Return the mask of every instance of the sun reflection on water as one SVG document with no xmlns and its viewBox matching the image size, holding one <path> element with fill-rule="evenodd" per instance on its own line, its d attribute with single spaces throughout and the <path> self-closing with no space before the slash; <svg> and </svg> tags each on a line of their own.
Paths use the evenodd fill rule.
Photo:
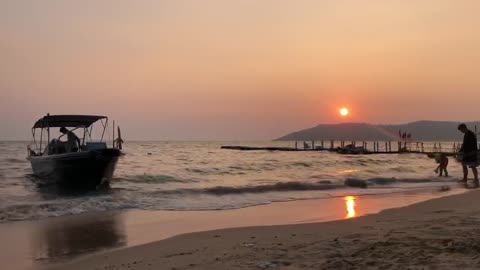
<svg viewBox="0 0 480 270">
<path fill-rule="evenodd" d="M 355 197 L 353 196 L 347 196 L 343 199 L 345 199 L 346 209 L 347 213 L 346 218 L 352 218 L 356 216 L 355 205 L 356 207 L 355 201 Z"/>
</svg>

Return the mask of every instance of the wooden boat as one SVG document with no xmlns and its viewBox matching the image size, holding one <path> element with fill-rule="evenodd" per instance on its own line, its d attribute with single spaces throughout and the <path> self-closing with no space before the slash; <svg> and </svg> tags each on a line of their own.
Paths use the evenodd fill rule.
<svg viewBox="0 0 480 270">
<path fill-rule="evenodd" d="M 28 159 L 31 163 L 34 175 L 48 183 L 57 183 L 61 185 L 73 187 L 84 187 L 89 188 L 96 187 L 108 181 L 112 178 L 118 159 L 122 154 L 121 150 L 112 143 L 112 147 L 108 147 L 104 139 L 105 132 L 108 126 L 108 118 L 104 116 L 86 115 L 47 115 L 37 121 L 32 128 L 33 142 L 33 146 L 28 146 Z M 67 134 L 62 135 L 57 139 L 51 139 L 51 130 L 54 128 L 63 128 L 69 128 L 68 132 L 81 135 L 77 136 L 78 144 L 76 148 L 68 147 L 68 142 L 61 141 L 63 136 L 67 137 Z M 100 140 L 94 141 L 92 138 L 93 124 L 97 122 L 101 122 L 103 129 Z M 35 138 L 40 129 L 40 139 Z M 115 141 L 124 141 L 119 138 Z"/>
<path fill-rule="evenodd" d="M 352 144 L 349 144 L 342 148 L 337 148 L 336 152 L 340 154 L 357 155 L 363 154 L 361 155 L 368 154 L 372 153 L 363 147 L 362 146 L 358 147 Z"/>
</svg>

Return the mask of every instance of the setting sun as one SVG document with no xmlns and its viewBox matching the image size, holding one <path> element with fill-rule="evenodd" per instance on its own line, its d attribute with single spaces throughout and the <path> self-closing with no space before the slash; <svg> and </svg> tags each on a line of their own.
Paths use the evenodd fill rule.
<svg viewBox="0 0 480 270">
<path fill-rule="evenodd" d="M 341 116 L 347 116 L 349 114 L 349 110 L 346 108 L 344 107 L 340 109 L 339 112 Z"/>
</svg>

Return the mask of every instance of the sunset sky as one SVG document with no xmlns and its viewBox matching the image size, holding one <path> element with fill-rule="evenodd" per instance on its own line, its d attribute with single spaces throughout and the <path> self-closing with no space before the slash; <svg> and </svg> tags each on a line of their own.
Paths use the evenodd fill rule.
<svg viewBox="0 0 480 270">
<path fill-rule="evenodd" d="M 0 0 L 0 139 L 28 139 L 33 123 L 48 112 L 52 114 L 103 114 L 115 119 L 122 125 L 125 140 L 258 140 L 275 138 L 291 131 L 324 123 L 350 122 L 401 123 L 423 119 L 468 121 L 480 119 L 480 0 L 421 0 L 417 1 L 393 0 L 158 0 L 45 0 L 41 1 Z M 344 106 L 351 110 L 346 118 L 339 117 L 339 109 Z"/>
</svg>

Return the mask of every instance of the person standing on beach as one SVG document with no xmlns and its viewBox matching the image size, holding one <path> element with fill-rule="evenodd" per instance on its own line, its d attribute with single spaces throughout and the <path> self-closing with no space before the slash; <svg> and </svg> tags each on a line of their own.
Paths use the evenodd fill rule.
<svg viewBox="0 0 480 270">
<path fill-rule="evenodd" d="M 468 167 L 471 167 L 474 177 L 475 185 L 478 187 L 479 184 L 477 166 L 478 166 L 477 155 L 478 148 L 477 143 L 477 139 L 475 133 L 467 128 L 467 126 L 463 123 L 458 126 L 458 130 L 464 133 L 463 143 L 458 153 L 462 153 L 462 165 L 463 169 L 464 177 L 462 181 L 466 183 L 468 176 Z"/>
</svg>

